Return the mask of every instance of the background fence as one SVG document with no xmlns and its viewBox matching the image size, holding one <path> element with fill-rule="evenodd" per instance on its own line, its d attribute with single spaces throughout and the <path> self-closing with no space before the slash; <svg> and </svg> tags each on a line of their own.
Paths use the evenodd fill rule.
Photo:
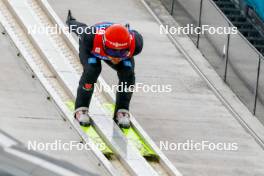
<svg viewBox="0 0 264 176">
<path fill-rule="evenodd" d="M 235 34 L 210 34 L 206 32 L 203 34 L 191 34 L 190 37 L 217 72 L 231 88 L 254 115 L 256 115 L 261 122 L 264 123 L 264 68 L 264 56 L 251 44 L 248 41 L 241 33 Z M 177 21 L 180 21 L 180 25 L 186 25 L 191 22 L 194 26 L 199 27 L 205 25 L 209 25 L 212 27 L 233 27 L 233 25 L 212 0 L 161 0 L 163 4 L 166 8 Z M 179 17 L 178 11 L 182 12 L 184 8 L 184 16 L 188 16 L 189 18 Z M 183 17 L 183 14 L 179 15 Z"/>
</svg>

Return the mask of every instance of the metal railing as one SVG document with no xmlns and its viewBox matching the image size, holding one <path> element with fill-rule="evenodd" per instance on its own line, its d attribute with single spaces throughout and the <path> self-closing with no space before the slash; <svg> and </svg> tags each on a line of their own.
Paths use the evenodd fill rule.
<svg viewBox="0 0 264 176">
<path fill-rule="evenodd" d="M 256 115 L 264 124 L 264 57 L 240 32 L 236 34 L 210 34 L 206 32 L 203 34 L 192 34 L 190 37 L 192 40 L 214 68 L 223 79 L 231 88 L 254 115 Z M 175 13 L 177 10 L 182 11 L 183 8 L 186 13 L 186 15 L 190 17 L 195 24 L 192 24 L 196 27 L 202 27 L 204 24 L 214 28 L 221 27 L 231 28 L 229 27 L 235 27 L 212 0 L 160 0 L 173 17 L 177 20 Z M 184 21 L 181 21 L 182 24 L 188 24 Z"/>
</svg>

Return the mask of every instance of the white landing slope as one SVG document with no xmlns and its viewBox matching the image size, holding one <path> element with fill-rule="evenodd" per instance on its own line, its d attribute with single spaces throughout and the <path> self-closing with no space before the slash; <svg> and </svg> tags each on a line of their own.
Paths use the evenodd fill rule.
<svg viewBox="0 0 264 176">
<path fill-rule="evenodd" d="M 80 139 L 74 131 L 70 129 L 70 125 L 63 120 L 62 116 L 54 103 L 46 99 L 47 95 L 45 91 L 38 80 L 32 78 L 32 73 L 24 61 L 23 57 L 17 57 L 17 50 L 6 35 L 0 34 L 0 49 L 1 53 L 0 60 L 0 108 L 0 129 L 7 133 L 27 146 L 29 142 L 46 143 L 52 143 L 56 141 L 63 143 L 68 143 L 71 141 L 80 141 Z M 98 168 L 96 163 L 91 159 L 87 152 L 74 149 L 71 151 L 62 150 L 58 151 L 38 151 L 41 153 L 59 160 L 68 162 L 84 170 L 100 175 L 104 175 L 102 169 Z"/>
</svg>

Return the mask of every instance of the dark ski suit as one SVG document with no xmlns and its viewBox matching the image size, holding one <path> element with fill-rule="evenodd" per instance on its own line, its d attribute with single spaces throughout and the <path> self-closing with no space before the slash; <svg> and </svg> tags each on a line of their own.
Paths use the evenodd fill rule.
<svg viewBox="0 0 264 176">
<path fill-rule="evenodd" d="M 82 107 L 89 107 L 92 96 L 94 89 L 94 84 L 96 83 L 97 79 L 101 72 L 102 67 L 101 66 L 101 59 L 95 56 L 90 52 L 93 48 L 93 44 L 95 36 L 94 32 L 96 31 L 96 25 L 89 27 L 85 24 L 77 21 L 75 19 L 68 21 L 68 25 L 71 29 L 71 31 L 75 33 L 79 38 L 79 55 L 81 63 L 83 66 L 83 72 L 81 78 L 79 82 L 79 86 L 77 92 L 77 97 L 75 105 L 75 109 Z M 135 75 L 134 70 L 135 66 L 134 57 L 133 57 L 123 60 L 117 64 L 113 64 L 110 60 L 104 60 L 104 62 L 116 71 L 119 79 L 119 85 L 124 85 L 128 87 L 135 84 Z M 129 110 L 129 106 L 132 95 L 132 91 L 128 92 L 122 91 L 124 92 L 117 92 L 116 97 L 115 115 L 119 109 L 124 109 Z M 134 30 L 130 30 L 131 33 L 134 33 L 135 39 L 135 48 L 133 56 L 137 55 L 142 51 L 143 45 L 143 38 L 138 32 Z M 83 33 L 78 33 L 77 30 L 79 27 L 87 30 Z"/>
</svg>

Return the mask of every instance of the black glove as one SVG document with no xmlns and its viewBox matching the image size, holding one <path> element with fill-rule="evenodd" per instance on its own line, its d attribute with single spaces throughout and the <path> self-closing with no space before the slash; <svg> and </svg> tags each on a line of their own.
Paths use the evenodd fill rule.
<svg viewBox="0 0 264 176">
<path fill-rule="evenodd" d="M 71 14 L 71 10 L 69 10 L 68 12 L 67 21 L 66 19 L 66 23 L 69 27 L 70 24 L 70 21 L 75 20 L 76 20 Z"/>
</svg>

